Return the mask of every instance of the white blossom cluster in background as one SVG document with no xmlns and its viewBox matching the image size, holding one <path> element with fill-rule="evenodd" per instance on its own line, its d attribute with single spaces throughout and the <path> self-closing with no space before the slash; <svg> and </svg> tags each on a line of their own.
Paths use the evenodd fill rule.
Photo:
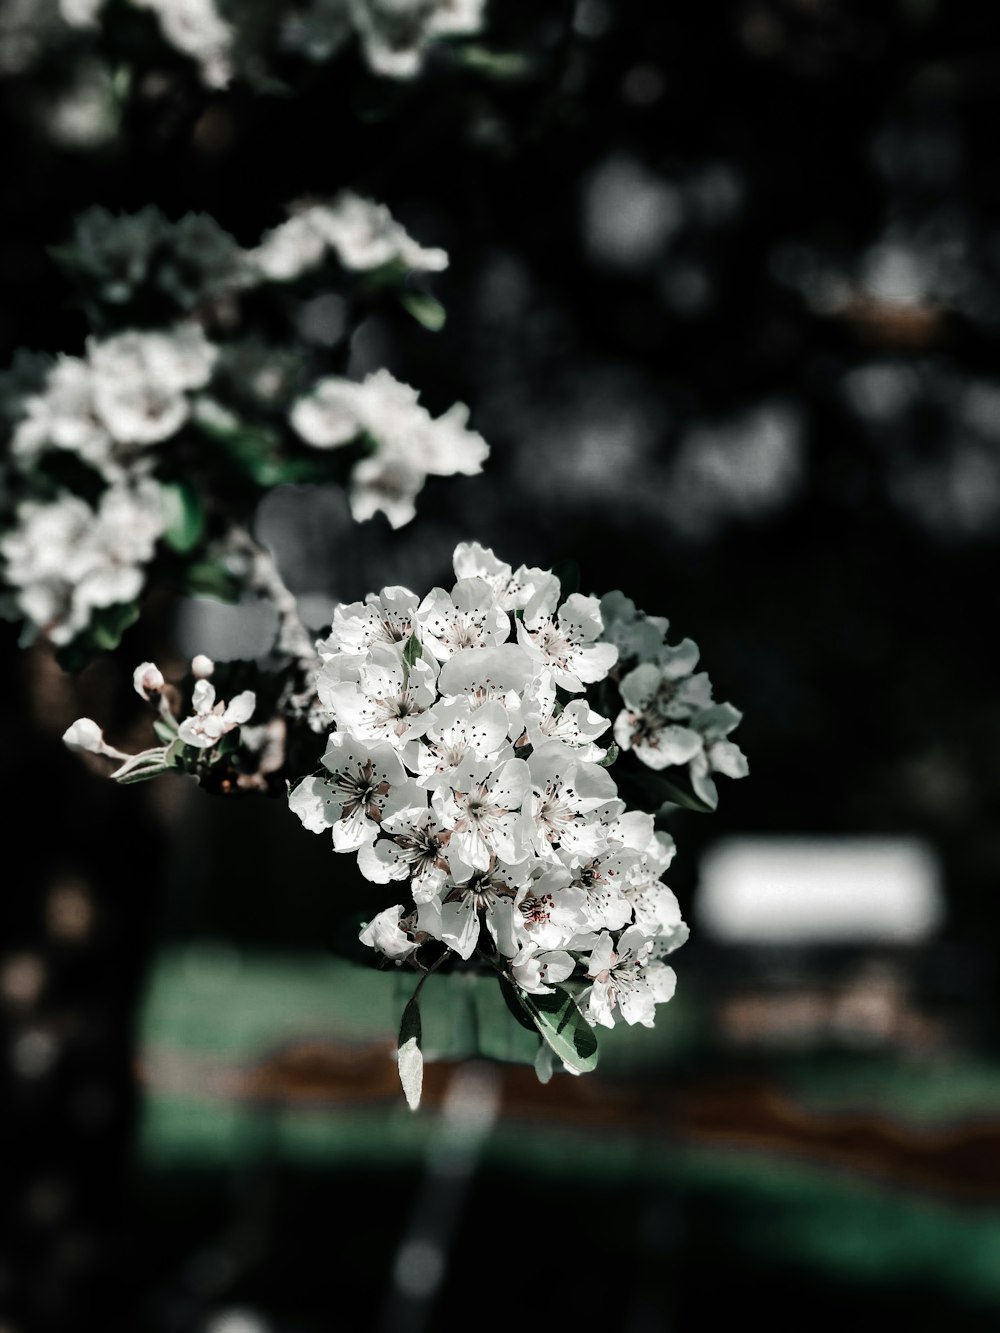
<svg viewBox="0 0 1000 1333">
<path fill-rule="evenodd" d="M 747 761 L 738 746 L 726 738 L 741 720 L 741 713 L 728 703 L 715 704 L 708 674 L 694 671 L 700 656 L 697 645 L 689 638 L 672 647 L 665 642 L 669 623 L 663 618 L 647 616 L 619 591 L 603 596 L 600 605 L 606 639 L 615 644 L 620 655 L 618 688 L 624 707 L 616 716 L 613 737 L 621 750 L 632 750 L 641 763 L 655 771 L 686 764 L 694 794 L 713 810 L 719 797 L 711 773 L 718 772 L 733 779 L 748 775 Z"/>
<path fill-rule="evenodd" d="M 179 486 L 191 515 L 218 511 L 213 485 L 220 468 L 243 467 L 258 488 L 301 476 L 302 454 L 312 454 L 325 479 L 345 481 L 356 521 L 384 513 L 394 528 L 410 521 L 426 477 L 479 473 L 489 448 L 466 424 L 468 410 L 460 403 L 435 420 L 419 403 L 417 391 L 381 369 L 359 383 L 340 377 L 314 377 L 309 348 L 294 339 L 272 348 L 256 339 L 253 324 L 216 328 L 212 313 L 217 299 L 239 300 L 251 288 L 304 280 L 303 304 L 331 278 L 319 268 L 329 258 L 347 283 L 373 278 L 389 286 L 415 272 L 436 272 L 448 264 L 444 251 L 421 247 L 380 204 L 344 190 L 329 202 L 303 206 L 254 248 L 243 251 L 211 218 L 193 215 L 171 224 L 152 208 L 120 219 L 98 209 L 85 214 L 62 258 L 91 299 L 121 323 L 148 297 L 178 306 L 176 322 L 159 327 L 134 327 L 88 340 L 83 356 L 61 356 L 10 405 L 11 441 L 6 462 L 12 500 L 0 542 L 0 572 L 11 613 L 25 621 L 27 639 L 43 632 L 60 647 L 87 630 L 94 610 L 134 602 L 140 595 L 160 537 L 173 531 Z M 89 484 L 67 479 L 66 460 L 84 465 Z M 180 549 L 204 557 L 190 531 Z M 245 349 L 255 360 L 249 376 L 238 362 Z M 350 455 L 333 451 L 354 444 Z"/>
<path fill-rule="evenodd" d="M 466 428 L 467 408 L 458 403 L 436 420 L 419 404 L 417 391 L 393 378 L 387 370 L 378 370 L 359 383 L 338 377 L 326 377 L 316 382 L 310 393 L 297 400 L 291 411 L 291 422 L 301 438 L 314 447 L 327 449 L 351 443 L 361 436 L 374 447 L 374 452 L 353 466 L 348 488 L 352 516 L 360 522 L 382 511 L 395 529 L 406 524 L 415 517 L 415 500 L 429 475 L 479 474 L 490 449 L 482 437 Z"/>
<path fill-rule="evenodd" d="M 77 455 L 112 485 L 148 471 L 152 463 L 150 448 L 177 434 L 191 414 L 191 393 L 207 385 L 218 353 L 197 323 L 188 322 L 166 331 L 131 330 L 103 340 L 89 339 L 85 357 L 60 357 L 48 374 L 43 390 L 24 399 L 22 418 L 14 430 L 11 442 L 12 457 L 23 467 L 36 463 L 47 450 L 63 450 Z"/>
<path fill-rule="evenodd" d="M 687 764 L 704 779 L 713 767 L 740 777 L 747 766 L 736 746 L 717 737 L 740 720 L 735 708 L 713 705 L 707 676 L 693 674 L 693 644 L 670 649 L 664 642 L 666 622 L 645 617 L 619 592 L 604 599 L 574 593 L 564 598 L 556 575 L 540 568 L 513 569 L 478 544 L 461 544 L 454 554 L 455 585 L 419 596 L 398 585 L 335 610 L 330 635 L 317 645 L 322 661 L 316 677 L 316 718 L 331 731 L 319 771 L 294 785 L 288 800 L 307 830 L 331 835 L 334 851 L 355 854 L 362 873 L 376 884 L 399 883 L 405 899 L 373 916 L 360 939 L 389 959 L 421 963 L 428 944 L 492 967 L 521 997 L 549 996 L 563 987 L 587 1025 L 653 1024 L 655 1007 L 673 995 L 675 975 L 665 960 L 688 936 L 674 895 L 660 879 L 673 856 L 673 839 L 655 828 L 654 814 L 626 807 L 610 770 L 622 747 L 653 768 Z M 601 689 L 616 698 L 615 675 L 627 658 L 637 662 L 620 680 L 617 717 L 596 712 L 591 703 Z M 575 1060 L 557 1045 L 556 1053 L 570 1069 Z"/>
<path fill-rule="evenodd" d="M 411 79 L 420 73 L 428 46 L 439 39 L 470 36 L 480 31 L 484 16 L 484 0 L 313 0 L 309 3 L 273 6 L 270 15 L 278 49 L 318 62 L 329 60 L 355 37 L 366 62 L 374 74 L 393 79 Z M 154 13 L 162 36 L 169 45 L 194 62 L 206 87 L 225 88 L 239 71 L 240 55 L 260 22 L 256 6 L 222 5 L 213 0 L 130 0 L 134 6 Z M 59 0 L 60 19 L 72 29 L 93 29 L 103 20 L 104 0 Z"/>
<path fill-rule="evenodd" d="M 84 499 L 66 492 L 47 502 L 26 500 L 18 506 L 16 525 L 0 537 L 0 557 L 4 565 L 4 579 L 12 589 L 16 610 L 35 630 L 44 629 L 55 646 L 65 646 L 90 625 L 94 611 L 133 602 L 142 591 L 147 566 L 166 524 L 160 488 L 156 482 L 146 477 L 134 483 L 114 483 L 103 492 L 95 509 Z"/>
<path fill-rule="evenodd" d="M 442 249 L 422 247 L 393 219 L 387 208 L 349 191 L 342 191 L 329 202 L 298 205 L 288 220 L 266 233 L 258 247 L 246 253 L 248 269 L 276 281 L 291 280 L 316 267 L 329 255 L 333 255 L 344 268 L 351 271 L 368 272 L 391 266 L 398 266 L 413 272 L 437 272 L 447 267 L 448 257 Z"/>
</svg>

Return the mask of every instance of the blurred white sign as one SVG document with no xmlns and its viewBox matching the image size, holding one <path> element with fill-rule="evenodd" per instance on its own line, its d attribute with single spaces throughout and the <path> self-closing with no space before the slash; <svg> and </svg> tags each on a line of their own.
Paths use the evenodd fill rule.
<svg viewBox="0 0 1000 1333">
<path fill-rule="evenodd" d="M 931 847 L 914 838 L 732 838 L 719 841 L 703 856 L 695 904 L 695 916 L 703 933 L 725 943 L 778 944 L 916 943 L 931 936 L 943 921 L 944 906 L 939 865 Z"/>
</svg>

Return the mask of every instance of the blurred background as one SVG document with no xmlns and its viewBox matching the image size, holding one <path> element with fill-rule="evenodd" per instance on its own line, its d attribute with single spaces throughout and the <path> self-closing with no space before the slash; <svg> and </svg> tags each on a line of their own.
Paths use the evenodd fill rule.
<svg viewBox="0 0 1000 1333">
<path fill-rule="evenodd" d="M 403 987 L 344 958 L 343 907 L 354 890 L 324 840 L 306 837 L 281 800 L 211 798 L 182 779 L 117 790 L 61 747 L 61 731 L 80 713 L 128 727 L 131 667 L 148 655 L 138 626 L 120 652 L 72 679 L 1 626 L 8 869 L 0 913 L 3 1155 L 0 1331 L 315 1333 L 351 1325 L 390 1333 L 463 1326 L 489 1299 L 515 1318 L 593 1322 L 624 1333 L 686 1333 L 736 1308 L 765 1310 L 779 1328 L 827 1316 L 857 1327 L 984 1329 L 1000 1316 L 1000 1043 L 996 938 L 1000 912 L 1000 703 L 992 638 L 1000 551 L 1000 173 L 996 172 L 1000 15 L 968 0 L 741 0 L 704 7 L 599 0 L 491 7 L 473 58 L 431 51 L 420 79 L 392 85 L 365 70 L 350 43 L 331 59 L 214 90 L 153 42 L 125 98 L 112 34 L 83 48 L 61 38 L 55 6 L 1 0 L 0 11 L 0 365 L 21 349 L 79 353 L 88 329 L 50 255 L 84 207 L 210 212 L 245 245 L 282 219 L 288 201 L 349 186 L 385 202 L 420 243 L 445 247 L 452 264 L 434 283 L 449 319 L 438 334 L 381 311 L 351 337 L 350 374 L 386 365 L 436 413 L 461 400 L 493 450 L 483 477 L 430 479 L 411 527 L 351 523 L 342 491 L 281 487 L 256 522 L 317 629 L 339 602 L 398 581 L 420 592 L 448 579 L 454 543 L 476 539 L 516 566 L 576 558 L 586 593 L 618 588 L 699 644 L 719 697 L 737 705 L 751 777 L 722 787 L 715 816 L 679 812 L 671 827 L 680 849 L 668 876 L 694 932 L 678 958 L 679 992 L 653 1029 L 611 1033 L 597 1074 L 539 1085 L 530 1069 L 505 1065 L 486 1012 L 428 984 L 429 1025 L 447 1056 L 430 1067 L 424 1110 L 406 1111 L 391 1058 Z M 181 653 L 233 657 L 264 650 L 267 629 L 251 613 L 187 601 L 160 616 Z M 340 336 L 330 307 L 315 338 Z"/>
</svg>

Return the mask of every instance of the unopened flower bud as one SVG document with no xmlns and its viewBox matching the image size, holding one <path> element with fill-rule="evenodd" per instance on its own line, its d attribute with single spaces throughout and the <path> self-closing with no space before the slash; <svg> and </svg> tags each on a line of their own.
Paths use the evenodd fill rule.
<svg viewBox="0 0 1000 1333">
<path fill-rule="evenodd" d="M 144 662 L 135 668 L 133 675 L 133 684 L 136 691 L 144 700 L 148 700 L 151 693 L 158 693 L 163 687 L 165 683 L 164 678 L 158 667 L 153 662 Z"/>
<path fill-rule="evenodd" d="M 215 668 L 215 664 L 213 660 L 204 654 L 196 654 L 191 661 L 191 671 L 194 677 L 198 679 L 208 679 L 214 672 Z"/>
<path fill-rule="evenodd" d="M 77 720 L 68 727 L 62 737 L 64 744 L 70 749 L 94 753 L 103 753 L 105 746 L 102 730 L 94 720 L 84 717 Z"/>
</svg>

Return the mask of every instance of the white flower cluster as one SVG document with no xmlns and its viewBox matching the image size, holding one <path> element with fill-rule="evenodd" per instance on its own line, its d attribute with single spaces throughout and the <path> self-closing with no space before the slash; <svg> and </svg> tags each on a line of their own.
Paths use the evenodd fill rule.
<svg viewBox="0 0 1000 1333">
<path fill-rule="evenodd" d="M 599 742 L 612 725 L 581 696 L 616 667 L 618 648 L 606 640 L 598 599 L 575 593 L 560 602 L 560 582 L 550 571 L 523 567 L 515 571 L 479 545 L 461 544 L 454 554 L 455 586 L 435 589 L 421 599 L 405 587 L 389 587 L 361 602 L 336 607 L 330 635 L 317 645 L 322 659 L 316 682 L 318 704 L 333 725 L 319 773 L 296 784 L 289 804 L 309 831 L 330 833 L 335 851 L 356 853 L 362 874 L 376 883 L 406 885 L 408 899 L 376 915 L 360 936 L 365 944 L 400 962 L 434 940 L 463 959 L 483 958 L 524 995 L 547 995 L 561 982 L 576 990 L 576 1003 L 589 1025 L 653 1024 L 655 1005 L 671 998 L 676 978 L 664 959 L 688 937 L 676 899 L 660 878 L 673 856 L 673 839 L 655 829 L 653 815 L 626 808 L 605 762 L 614 756 Z"/>
<path fill-rule="evenodd" d="M 279 46 L 313 60 L 324 61 L 332 57 L 356 33 L 365 60 L 374 73 L 390 78 L 409 79 L 419 74 L 427 46 L 436 39 L 471 35 L 481 30 L 485 0 L 313 0 L 303 5 L 288 5 L 279 25 Z M 235 25 L 221 16 L 216 0 L 131 0 L 132 5 L 155 12 L 164 40 L 195 62 L 203 82 L 210 87 L 227 87 L 236 72 L 236 55 L 246 36 L 237 19 Z M 92 28 L 98 23 L 106 0 L 58 0 L 63 22 L 74 28 Z"/>
<path fill-rule="evenodd" d="M 179 700 L 179 692 L 167 682 L 154 662 L 142 662 L 133 671 L 133 687 L 143 700 L 156 699 L 159 713 L 158 731 L 164 743 L 135 754 L 128 754 L 109 744 L 97 722 L 89 718 L 79 718 L 66 729 L 61 739 L 68 748 L 123 761 L 111 776 L 121 784 L 136 783 L 179 768 L 197 772 L 220 757 L 217 747 L 250 720 L 257 704 L 254 691 L 244 690 L 227 702 L 217 699 L 216 689 L 209 678 L 216 668 L 210 658 L 199 654 L 192 660 L 191 671 L 195 679 L 191 701 L 191 713 L 178 723 L 174 712 Z"/>
<path fill-rule="evenodd" d="M 259 422 L 245 420 L 222 401 L 242 349 L 257 347 L 253 339 L 210 342 L 198 320 L 189 318 L 163 329 L 131 329 L 87 342 L 85 356 L 60 356 L 39 386 L 19 399 L 9 452 L 16 500 L 0 550 L 8 599 L 35 631 L 44 631 L 60 646 L 89 630 L 92 610 L 137 600 L 159 536 L 170 535 L 178 507 L 155 478 L 177 472 L 164 447 L 191 424 L 211 441 L 252 435 Z M 446 253 L 417 245 L 384 208 L 345 190 L 330 203 L 304 209 L 268 235 L 256 250 L 243 250 L 209 219 L 193 215 L 171 224 L 153 210 L 122 219 L 94 209 L 82 221 L 66 261 L 97 288 L 98 299 L 121 307 L 154 278 L 184 309 L 220 293 L 293 278 L 331 252 L 350 276 L 375 271 L 390 281 L 414 270 L 435 271 L 447 266 Z M 482 437 L 466 428 L 467 410 L 460 403 L 436 420 L 419 404 L 417 391 L 379 370 L 360 384 L 337 378 L 321 378 L 291 406 L 284 436 L 265 426 L 275 437 L 275 453 L 301 451 L 302 443 L 325 450 L 357 440 L 367 452 L 351 468 L 349 487 L 352 513 L 359 522 L 383 511 L 395 528 L 410 521 L 427 475 L 478 474 L 489 451 Z M 52 455 L 73 454 L 93 473 L 82 497 L 53 484 Z M 178 288 L 170 257 L 180 270 L 186 251 L 205 251 L 202 276 L 192 289 Z M 293 352 L 265 349 L 255 384 Z M 196 471 L 184 480 L 189 489 L 200 481 Z M 222 447 L 214 461 L 232 460 Z"/>
<path fill-rule="evenodd" d="M 482 28 L 485 0 L 346 0 L 345 8 L 358 35 L 365 58 L 373 71 L 383 76 L 402 79 L 412 78 L 420 72 L 426 47 L 437 38 L 473 35 Z"/>
<path fill-rule="evenodd" d="M 419 404 L 417 391 L 395 379 L 387 370 L 378 370 L 359 383 L 338 377 L 323 378 L 292 406 L 291 423 L 303 440 L 317 448 L 332 449 L 363 437 L 375 451 L 354 465 L 348 489 L 353 518 L 362 522 L 381 510 L 395 529 L 411 521 L 415 514 L 415 501 L 428 475 L 479 474 L 490 449 L 481 436 L 467 428 L 468 408 L 458 403 L 436 420 Z"/>
<path fill-rule="evenodd" d="M 22 419 L 14 430 L 10 450 L 21 466 L 29 465 L 50 449 L 74 452 L 112 484 L 128 480 L 150 466 L 145 451 L 176 434 L 191 415 L 191 392 L 207 384 L 218 352 L 197 323 L 189 320 L 163 332 L 130 330 L 102 340 L 88 340 L 86 357 L 61 357 L 49 373 L 42 391 L 25 399 Z"/>
<path fill-rule="evenodd" d="M 624 706 L 614 722 L 614 738 L 621 750 L 632 750 L 641 763 L 654 770 L 687 764 L 693 790 L 702 802 L 714 809 L 719 798 L 712 771 L 736 779 L 748 774 L 747 760 L 737 745 L 726 738 L 742 719 L 742 714 L 729 703 L 715 704 L 708 674 L 694 671 L 699 659 L 698 647 L 690 638 L 673 647 L 666 643 L 667 620 L 647 616 L 620 592 L 612 592 L 600 601 L 606 637 L 618 647 L 620 667 L 631 667 L 620 676 L 618 685 Z"/>
<path fill-rule="evenodd" d="M 12 587 L 15 604 L 29 625 L 44 632 L 56 646 L 66 645 L 89 624 L 94 611 L 136 600 L 143 586 L 145 564 L 153 557 L 155 545 L 165 526 L 160 486 L 150 477 L 132 484 L 117 482 L 102 493 L 95 510 L 81 497 L 65 493 L 53 501 L 24 501 L 18 507 L 16 524 L 0 538 L 0 557 L 4 561 L 6 582 Z"/>
<path fill-rule="evenodd" d="M 134 7 L 151 10 L 156 16 L 164 39 L 176 49 L 194 61 L 206 86 L 216 88 L 226 87 L 234 74 L 233 54 L 238 34 L 233 26 L 223 19 L 214 0 L 130 0 Z M 97 27 L 106 0 L 58 0 L 61 19 L 70 27 L 86 29 Z"/>
<path fill-rule="evenodd" d="M 276 281 L 289 281 L 316 267 L 332 254 L 345 270 L 365 273 L 394 266 L 417 272 L 437 272 L 447 267 L 448 257 L 442 249 L 419 246 L 384 206 L 345 189 L 327 203 L 314 203 L 294 208 L 290 218 L 265 234 L 257 248 L 246 253 L 246 262 L 251 272 Z"/>
</svg>

